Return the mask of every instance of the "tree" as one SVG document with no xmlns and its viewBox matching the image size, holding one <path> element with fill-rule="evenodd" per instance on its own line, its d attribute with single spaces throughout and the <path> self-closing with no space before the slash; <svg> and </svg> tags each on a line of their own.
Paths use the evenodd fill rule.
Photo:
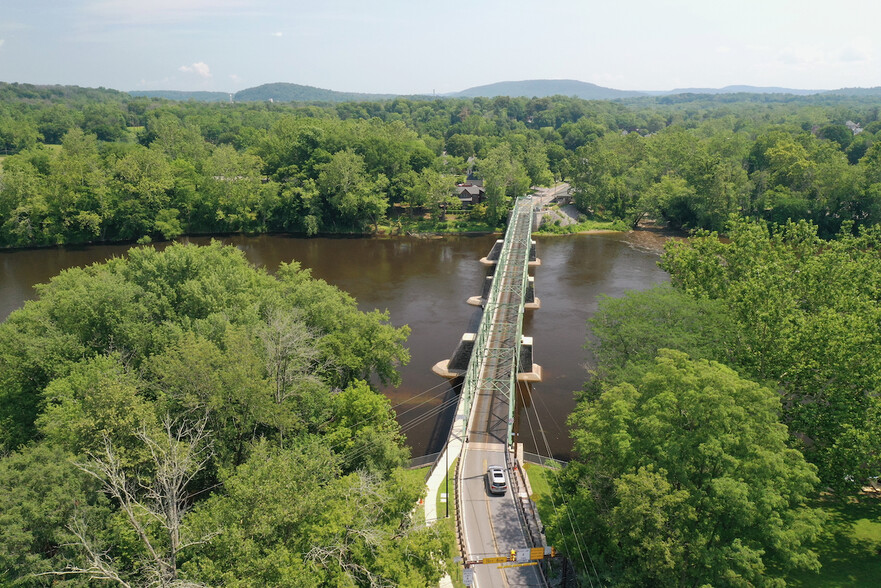
<svg viewBox="0 0 881 588">
<path fill-rule="evenodd" d="M 394 412 L 387 398 L 373 392 L 365 382 L 357 381 L 333 396 L 331 402 L 331 422 L 326 428 L 327 439 L 336 452 L 342 456 L 341 467 L 345 472 L 359 470 L 384 474 L 404 465 L 410 451 L 404 446 L 404 438 L 399 434 Z"/>
<path fill-rule="evenodd" d="M 51 161 L 50 188 L 47 198 L 49 231 L 53 240 L 58 243 L 93 240 L 101 237 L 106 222 L 112 213 L 112 205 L 108 189 L 108 175 L 99 158 L 96 136 L 84 133 L 78 128 L 73 128 L 63 136 L 61 152 Z"/>
<path fill-rule="evenodd" d="M 388 313 L 375 310 L 369 313 L 358 312 L 355 300 L 344 292 L 319 280 L 312 279 L 309 270 L 301 270 L 298 263 L 294 262 L 280 266 L 277 274 L 281 283 L 283 298 L 296 301 L 296 307 L 302 312 L 301 317 L 319 339 L 318 347 L 330 360 L 326 365 L 328 369 L 319 373 L 323 380 L 335 387 L 344 388 L 355 379 L 368 380 L 375 375 L 384 385 L 400 383 L 400 378 L 395 366 L 409 362 L 409 351 L 402 346 L 411 331 L 407 325 L 397 328 L 388 325 Z"/>
<path fill-rule="evenodd" d="M 248 462 L 224 480 L 224 491 L 199 504 L 190 520 L 195 534 L 222 527 L 223 532 L 199 548 L 184 568 L 189 576 L 202 578 L 215 585 L 255 586 L 409 586 L 414 588 L 436 584 L 445 570 L 444 561 L 451 555 L 444 542 L 451 536 L 439 525 L 427 527 L 415 524 L 407 515 L 425 488 L 421 481 L 408 481 L 400 469 L 385 479 L 361 472 L 342 474 L 337 457 L 324 443 L 302 439 L 285 449 L 274 448 L 265 442 L 257 443 Z"/>
<path fill-rule="evenodd" d="M 32 164 L 19 156 L 12 156 L 3 160 L 3 172 L 0 184 L 0 219 L 5 219 L 0 226 L 0 240 L 6 244 L 19 245 L 46 244 L 50 242 L 45 230 L 45 220 L 48 213 L 47 197 L 48 189 L 46 177 Z"/>
<path fill-rule="evenodd" d="M 731 348 L 733 365 L 757 381 L 774 382 L 785 399 L 785 421 L 798 440 L 807 458 L 818 467 L 823 484 L 844 495 L 859 487 L 861 480 L 877 471 L 881 446 L 878 432 L 881 404 L 876 392 L 881 384 L 881 336 L 875 326 L 881 318 L 876 285 L 881 273 L 878 251 L 881 235 L 877 226 L 854 236 L 847 225 L 834 241 L 821 240 L 816 226 L 804 221 L 774 228 L 773 234 L 765 224 L 739 220 L 729 225 L 729 240 L 724 242 L 715 234 L 701 233 L 689 241 L 669 245 L 662 262 L 677 288 L 697 298 L 718 299 L 729 308 L 738 333 Z"/>
<path fill-rule="evenodd" d="M 273 425 L 278 428 L 282 444 L 286 431 L 296 426 L 316 430 L 326 413 L 323 405 L 329 400 L 329 390 L 317 374 L 333 369 L 328 364 L 330 360 L 322 354 L 317 346 L 318 338 L 295 311 L 284 312 L 270 309 L 266 322 L 257 330 L 263 345 L 263 352 L 267 375 L 273 386 L 272 401 L 276 409 L 270 419 Z M 282 406 L 290 407 L 287 411 L 280 410 Z"/>
<path fill-rule="evenodd" d="M 820 535 L 820 513 L 803 505 L 817 481 L 816 468 L 806 463 L 799 452 L 787 446 L 788 432 L 780 422 L 780 399 L 773 391 L 739 377 L 733 370 L 713 361 L 691 359 L 682 352 L 662 349 L 652 367 L 639 379 L 606 388 L 597 400 L 581 402 L 570 418 L 578 458 L 555 481 L 556 502 L 563 505 L 550 520 L 552 541 L 578 563 L 581 545 L 586 546 L 598 571 L 609 583 L 621 586 L 713 586 L 782 585 L 780 579 L 791 569 L 819 569 L 818 557 L 808 546 Z M 581 571 L 591 575 L 592 567 Z"/>
<path fill-rule="evenodd" d="M 78 554 L 73 544 L 76 539 L 69 527 L 72 520 L 87 521 L 90 525 L 101 526 L 106 523 L 110 509 L 109 502 L 100 490 L 100 483 L 75 467 L 72 454 L 44 443 L 25 447 L 0 459 L 0 582 L 5 586 L 54 586 L 57 579 L 38 575 L 61 568 Z"/>
<path fill-rule="evenodd" d="M 38 131 L 29 120 L 16 119 L 9 116 L 0 116 L 0 151 L 5 155 L 18 152 L 35 146 L 42 137 Z"/>
<path fill-rule="evenodd" d="M 385 215 L 388 205 L 388 198 L 382 191 L 387 185 L 387 177 L 381 174 L 374 180 L 370 180 L 366 173 L 366 166 L 364 158 L 350 150 L 337 152 L 328 163 L 321 165 L 317 183 L 321 194 L 325 197 L 336 217 L 353 227 L 362 227 L 370 220 L 377 227 L 380 219 Z"/>
<path fill-rule="evenodd" d="M 193 333 L 185 333 L 176 344 L 171 344 L 163 352 L 152 357 L 147 363 L 152 378 L 165 397 L 168 411 L 173 414 L 202 413 L 206 415 L 207 427 L 214 440 L 214 451 L 221 467 L 233 467 L 242 463 L 246 457 L 250 441 L 267 431 L 266 427 L 273 424 L 272 387 L 263 370 L 263 362 L 248 330 L 240 326 L 227 326 L 223 330 L 218 343 Z"/>
<path fill-rule="evenodd" d="M 105 102 L 86 105 L 83 111 L 83 117 L 82 128 L 85 133 L 95 134 L 100 141 L 116 141 L 122 138 L 126 132 L 126 122 L 125 117 L 118 104 Z"/>
<path fill-rule="evenodd" d="M 246 153 L 239 153 L 232 146 L 222 145 L 215 149 L 205 165 L 205 185 L 199 209 L 199 224 L 211 230 L 238 231 L 266 230 L 277 202 L 278 194 L 278 184 L 270 181 L 264 181 L 261 173 L 262 161 L 256 156 Z"/>
<path fill-rule="evenodd" d="M 831 124 L 823 127 L 818 131 L 818 135 L 820 138 L 834 142 L 838 144 L 842 150 L 846 150 L 854 139 L 853 133 L 847 126 L 839 124 Z"/>
<path fill-rule="evenodd" d="M 444 218 L 448 207 L 458 204 L 459 200 L 455 193 L 456 180 L 454 176 L 443 174 L 431 168 L 425 168 L 420 173 L 412 190 L 419 193 L 422 197 L 422 202 L 432 210 L 433 218 Z"/>
<path fill-rule="evenodd" d="M 603 140 L 591 143 L 576 150 L 571 178 L 576 206 L 583 212 L 602 218 L 622 219 L 633 225 L 644 215 L 638 204 L 647 182 L 639 164 L 646 160 L 644 140 L 637 134 L 631 133 L 624 137 L 615 135 Z"/>
<path fill-rule="evenodd" d="M 213 532 L 197 537 L 188 537 L 183 526 L 183 518 L 190 506 L 192 497 L 186 488 L 210 459 L 211 447 L 204 418 L 189 422 L 177 422 L 167 416 L 163 423 L 164 435 L 154 436 L 142 430 L 138 435 L 152 457 L 152 479 L 148 481 L 129 472 L 118 457 L 110 440 L 106 438 L 103 451 L 93 455 L 90 462 L 78 464 L 78 468 L 104 483 L 104 492 L 115 501 L 137 539 L 140 557 L 133 570 L 124 570 L 97 545 L 84 525 L 77 525 L 72 529 L 84 553 L 85 565 L 70 564 L 65 570 L 54 572 L 60 575 L 83 575 L 90 579 L 107 580 L 128 588 L 134 585 L 170 587 L 200 587 L 199 583 L 182 581 L 179 577 L 179 560 L 184 550 L 209 540 Z"/>
<path fill-rule="evenodd" d="M 509 209 L 513 198 L 525 195 L 530 185 L 529 178 L 524 167 L 515 157 L 509 144 L 502 144 L 490 150 L 486 157 L 479 162 L 480 174 L 484 181 L 487 201 L 487 221 L 493 225 L 499 223 L 505 216 Z"/>
<path fill-rule="evenodd" d="M 51 381 L 43 393 L 43 411 L 37 419 L 37 425 L 47 442 L 77 455 L 100 452 L 107 440 L 114 444 L 117 459 L 126 466 L 142 464 L 148 457 L 138 436 L 138 431 L 155 431 L 158 424 L 152 407 L 140 389 L 144 385 L 131 373 L 127 373 L 118 354 L 108 356 L 98 356 L 76 363 L 67 376 Z"/>
<path fill-rule="evenodd" d="M 694 358 L 714 360 L 729 364 L 735 359 L 732 353 L 737 336 L 736 324 L 722 301 L 695 298 L 664 283 L 642 292 L 632 291 L 619 298 L 601 297 L 596 312 L 588 322 L 591 333 L 587 346 L 593 354 L 594 363 L 587 389 L 598 393 L 601 386 L 639 377 L 653 363 L 660 349 L 665 348 L 679 350 Z"/>
<path fill-rule="evenodd" d="M 113 167 L 113 178 L 111 185 L 114 193 L 113 234 L 118 238 L 132 240 L 153 233 L 156 229 L 156 221 L 161 211 L 168 211 L 170 203 L 170 192 L 174 184 L 172 170 L 167 159 L 160 151 L 140 147 L 116 161 Z"/>
</svg>

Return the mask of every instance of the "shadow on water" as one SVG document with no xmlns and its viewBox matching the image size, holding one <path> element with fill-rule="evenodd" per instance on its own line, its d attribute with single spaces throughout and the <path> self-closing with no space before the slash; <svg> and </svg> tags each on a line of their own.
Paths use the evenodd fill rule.
<svg viewBox="0 0 881 588">
<path fill-rule="evenodd" d="M 431 428 L 426 431 L 425 449 L 424 453 L 429 454 L 441 451 L 446 443 L 455 420 L 456 411 L 463 381 L 463 378 L 457 378 L 451 380 L 446 393 L 443 397 L 440 405 L 444 407 L 433 420 Z"/>
</svg>

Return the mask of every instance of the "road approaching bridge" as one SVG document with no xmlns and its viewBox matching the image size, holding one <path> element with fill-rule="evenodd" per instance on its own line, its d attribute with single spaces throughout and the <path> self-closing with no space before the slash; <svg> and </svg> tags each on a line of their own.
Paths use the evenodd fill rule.
<svg viewBox="0 0 881 588">
<path fill-rule="evenodd" d="M 539 567 L 522 555 L 537 547 L 535 530 L 530 530 L 528 518 L 523 511 L 520 493 L 515 489 L 515 463 L 511 453 L 524 302 L 528 281 L 528 268 L 532 246 L 533 198 L 525 197 L 516 202 L 508 226 L 462 388 L 462 399 L 466 432 L 458 466 L 456 495 L 459 528 L 466 566 L 474 570 L 474 585 L 480 588 L 546 585 Z M 503 467 L 509 485 L 504 495 L 491 493 L 486 478 L 487 467 L 495 465 Z M 471 564 L 486 559 L 495 560 L 494 563 Z M 517 554 L 517 561 L 509 561 L 513 549 Z"/>
</svg>

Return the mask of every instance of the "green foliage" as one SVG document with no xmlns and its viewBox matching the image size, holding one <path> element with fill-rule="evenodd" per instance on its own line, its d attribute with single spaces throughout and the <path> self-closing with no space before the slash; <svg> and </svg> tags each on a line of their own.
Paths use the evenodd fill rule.
<svg viewBox="0 0 881 588">
<path fill-rule="evenodd" d="M 360 584 L 379 577 L 396 585 L 423 586 L 439 580 L 453 542 L 448 530 L 417 527 L 408 519 L 425 486 L 401 470 L 409 456 L 389 402 L 363 380 L 395 381 L 397 363 L 409 359 L 403 345 L 409 329 L 389 326 L 387 313 L 360 313 L 353 298 L 291 265 L 282 267 L 278 278 L 249 266 L 240 250 L 215 243 L 206 247 L 175 244 L 159 252 L 150 247 L 130 250 L 128 258 L 66 271 L 38 289 L 39 296 L 0 325 L 0 388 L 4 451 L 21 451 L 0 459 L 3 529 L 0 533 L 0 560 L 4 583 L 26 585 L 27 573 L 67 570 L 62 579 L 111 579 L 172 585 L 185 569 L 194 579 L 259 584 L 312 585 Z M 187 512 L 198 496 L 198 513 Z"/>
<path fill-rule="evenodd" d="M 325 430 L 328 442 L 335 452 L 344 457 L 340 465 L 345 472 L 363 469 L 370 472 L 388 472 L 395 468 L 405 466 L 409 454 L 399 433 L 394 413 L 387 398 L 374 393 L 364 381 L 357 381 L 331 398 L 331 422 Z"/>
<path fill-rule="evenodd" d="M 822 518 L 818 512 L 803 505 L 817 481 L 816 471 L 797 450 L 787 447 L 788 431 L 779 421 L 781 401 L 773 391 L 741 378 L 723 365 L 705 360 L 693 360 L 681 352 L 662 349 L 653 364 L 640 378 L 605 388 L 597 399 L 582 401 L 570 419 L 578 458 L 554 479 L 555 502 L 563 505 L 549 522 L 553 541 L 578 562 L 579 540 L 590 552 L 601 576 L 614 585 L 628 586 L 737 585 L 783 585 L 782 578 L 790 569 L 818 569 L 817 556 L 808 546 L 817 538 Z M 592 530 L 576 539 L 571 532 L 576 528 Z"/>
<path fill-rule="evenodd" d="M 491 223 L 497 223 L 506 216 L 512 204 L 514 198 L 524 195 L 530 186 L 530 179 L 524 166 L 515 157 L 511 147 L 506 143 L 491 150 L 484 159 L 480 160 L 480 173 L 483 178 L 486 192 L 487 220 Z"/>
<path fill-rule="evenodd" d="M 58 578 L 50 576 L 37 577 L 33 575 L 62 569 L 69 560 L 77 557 L 77 550 L 72 544 L 75 538 L 69 528 L 75 519 L 101 524 L 109 515 L 109 502 L 100 491 L 100 483 L 75 467 L 72 462 L 73 455 L 59 448 L 43 443 L 26 447 L 0 459 L 0 583 L 6 586 L 88 585 L 80 581 L 58 582 Z"/>
<path fill-rule="evenodd" d="M 307 233 L 376 231 L 391 205 L 426 205 L 442 215 L 442 202 L 452 194 L 445 180 L 473 170 L 487 181 L 489 205 L 471 210 L 474 220 L 496 226 L 505 215 L 507 199 L 557 179 L 571 180 L 579 208 L 592 217 L 633 225 L 648 214 L 679 228 L 722 230 L 729 213 L 776 221 L 806 217 L 818 224 L 824 238 L 836 234 L 844 221 L 867 227 L 881 220 L 881 193 L 871 154 L 878 113 L 872 97 L 846 96 L 786 97 L 740 94 L 643 98 L 614 102 L 586 101 L 570 97 L 536 98 L 378 99 L 372 102 L 276 103 L 228 103 L 176 102 L 90 89 L 1 84 L 0 153 L 9 155 L 10 170 L 0 183 L 0 246 L 25 246 L 102 241 L 167 239 L 185 233 L 289 231 Z M 92 148 L 72 150 L 75 140 L 69 138 L 65 164 L 55 165 L 56 155 L 37 147 L 62 142 L 65 137 L 91 137 Z M 856 137 L 841 121 L 854 120 L 866 129 Z M 443 183 L 422 175 L 428 169 L 442 174 Z M 133 135 L 150 153 L 132 147 Z"/>
<path fill-rule="evenodd" d="M 413 526 L 406 517 L 425 487 L 420 480 L 408 480 L 401 469 L 385 480 L 363 473 L 342 474 L 336 455 L 325 444 L 304 439 L 288 449 L 273 449 L 263 442 L 254 448 L 251 458 L 224 481 L 224 493 L 201 503 L 191 518 L 191 526 L 200 531 L 221 527 L 225 531 L 210 542 L 198 547 L 184 567 L 188 575 L 217 584 L 240 586 L 263 586 L 267 585 L 312 586 L 363 585 L 380 580 L 403 586 L 420 586 L 436 584 L 444 570 L 443 561 L 450 556 L 442 529 Z"/>
<path fill-rule="evenodd" d="M 111 441 L 117 449 L 121 461 L 128 465 L 140 464 L 147 459 L 146 450 L 135 435 L 142 430 L 155 430 L 158 425 L 150 402 L 145 399 L 140 388 L 144 385 L 121 365 L 119 355 L 94 357 L 75 364 L 68 375 L 50 382 L 43 392 L 44 408 L 35 423 L 49 445 L 59 447 L 72 454 L 79 455 L 101 452 L 106 441 Z"/>
<path fill-rule="evenodd" d="M 396 381 L 395 365 L 410 359 L 403 345 L 409 329 L 390 327 L 383 312 L 359 313 L 354 299 L 323 282 L 314 281 L 295 265 L 283 267 L 278 279 L 250 267 L 239 250 L 216 243 L 208 247 L 174 245 L 159 253 L 151 248 L 132 249 L 128 259 L 116 259 L 82 269 L 69 269 L 38 289 L 41 298 L 13 314 L 0 327 L 0 377 L 3 399 L 0 409 L 5 447 L 14 447 L 32 438 L 44 388 L 54 379 L 66 377 L 78 361 L 116 352 L 127 369 L 139 369 L 151 355 L 168 354 L 176 349 L 181 361 L 200 361 L 215 369 L 228 360 L 229 382 L 238 377 L 243 386 L 257 386 L 261 381 L 251 375 L 265 369 L 257 331 L 275 308 L 300 311 L 304 324 L 312 331 L 322 358 L 316 368 L 329 385 L 345 387 L 352 379 L 377 376 L 384 382 Z M 207 354 L 187 358 L 180 350 L 189 343 Z M 265 382 L 267 403 L 272 394 Z M 254 348 L 250 355 L 238 348 Z M 207 353 L 211 344 L 217 357 Z"/>
<path fill-rule="evenodd" d="M 670 272 L 675 286 L 695 297 L 718 300 L 730 309 L 737 335 L 731 342 L 731 363 L 759 381 L 773 382 L 785 399 L 785 420 L 791 430 L 803 440 L 806 457 L 818 466 L 823 484 L 845 494 L 868 475 L 877 475 L 879 448 L 879 401 L 877 395 L 881 373 L 881 341 L 876 325 L 881 318 L 877 287 L 881 274 L 881 260 L 878 255 L 879 232 L 875 227 L 855 237 L 846 227 L 836 240 L 826 242 L 818 237 L 816 227 L 806 222 L 789 224 L 772 233 L 762 224 L 737 221 L 729 228 L 730 241 L 723 242 L 714 234 L 702 234 L 687 242 L 670 244 L 662 265 Z"/>
<path fill-rule="evenodd" d="M 637 377 L 653 364 L 660 349 L 675 349 L 686 353 L 692 357 L 730 363 L 732 359 L 731 351 L 737 338 L 735 325 L 723 304 L 716 300 L 696 299 L 672 288 L 668 283 L 640 292 L 630 292 L 619 298 L 601 297 L 597 311 L 588 323 L 593 336 L 587 344 L 593 355 L 595 363 L 588 389 L 598 393 L 599 386 Z"/>
</svg>

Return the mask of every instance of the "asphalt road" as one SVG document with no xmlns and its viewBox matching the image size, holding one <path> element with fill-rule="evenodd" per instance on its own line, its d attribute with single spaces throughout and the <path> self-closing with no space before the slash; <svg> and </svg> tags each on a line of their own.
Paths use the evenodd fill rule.
<svg viewBox="0 0 881 588">
<path fill-rule="evenodd" d="M 510 486 L 505 495 L 490 495 L 485 475 L 488 465 L 505 465 L 504 444 L 471 443 L 464 462 L 462 478 L 463 490 L 463 520 L 466 531 L 466 548 L 470 559 L 509 555 L 511 549 L 519 550 L 526 548 L 524 535 Z M 484 564 L 475 566 L 475 586 L 480 588 L 507 587 L 543 587 L 536 567 L 499 568 L 500 565 L 511 565 L 507 562 L 503 564 Z"/>
</svg>

